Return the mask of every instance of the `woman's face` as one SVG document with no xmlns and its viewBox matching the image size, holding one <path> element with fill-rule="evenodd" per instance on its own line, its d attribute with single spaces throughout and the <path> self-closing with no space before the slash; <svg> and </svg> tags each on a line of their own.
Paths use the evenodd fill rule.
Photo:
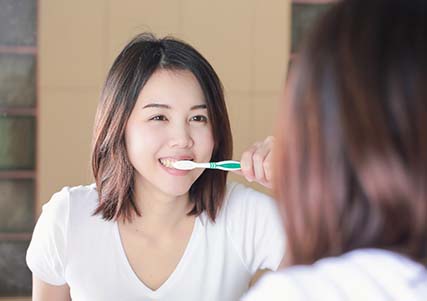
<svg viewBox="0 0 427 301">
<path fill-rule="evenodd" d="M 214 146 L 211 124 L 208 118 L 208 112 L 203 92 L 197 80 L 191 72 L 180 70 L 170 70 L 158 69 L 149 79 L 139 94 L 137 101 L 126 125 L 125 136 L 127 151 L 130 161 L 135 170 L 135 184 L 145 192 L 151 191 L 175 197 L 187 194 L 191 186 L 202 173 L 204 169 L 196 169 L 185 171 L 169 168 L 162 164 L 162 160 L 192 160 L 196 162 L 210 162 Z"/>
</svg>

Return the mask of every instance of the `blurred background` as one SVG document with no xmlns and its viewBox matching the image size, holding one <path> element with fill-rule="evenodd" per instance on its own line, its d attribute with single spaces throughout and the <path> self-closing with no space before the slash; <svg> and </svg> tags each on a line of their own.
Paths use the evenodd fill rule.
<svg viewBox="0 0 427 301">
<path fill-rule="evenodd" d="M 216 0 L 121 0 L 0 0 L 0 300 L 31 300 L 31 275 L 25 264 L 25 254 L 35 222 L 41 211 L 41 207 L 52 195 L 63 187 L 93 182 L 90 170 L 90 147 L 94 116 L 101 88 L 109 67 L 119 52 L 134 35 L 144 31 L 154 32 L 158 37 L 172 35 L 186 41 L 195 47 L 210 61 L 223 82 L 234 138 L 234 159 L 239 159 L 242 151 L 254 142 L 272 134 L 278 101 L 283 89 L 287 69 L 291 59 L 296 56 L 299 41 L 314 20 L 330 6 L 331 0 Z M 244 181 L 238 177 L 231 175 L 232 180 Z M 251 185 L 268 193 L 260 186 Z"/>
</svg>

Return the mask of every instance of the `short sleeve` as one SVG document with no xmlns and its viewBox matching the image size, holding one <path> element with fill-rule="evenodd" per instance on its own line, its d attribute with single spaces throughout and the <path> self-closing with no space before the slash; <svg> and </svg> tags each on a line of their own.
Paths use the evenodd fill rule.
<svg viewBox="0 0 427 301">
<path fill-rule="evenodd" d="M 229 227 L 228 231 L 248 271 L 252 274 L 261 269 L 277 270 L 280 264 L 284 254 L 285 242 L 285 237 L 281 220 L 276 204 L 272 198 L 264 194 L 241 185 L 236 184 L 230 193 L 227 206 L 227 223 Z"/>
<path fill-rule="evenodd" d="M 33 275 L 47 283 L 54 285 L 62 285 L 66 283 L 65 278 L 65 268 L 67 237 L 67 229 L 69 213 L 69 188 L 64 188 L 59 192 L 54 194 L 48 203 L 43 206 L 41 215 L 38 220 L 33 233 L 31 242 L 27 251 L 26 258 L 27 264 Z"/>
</svg>

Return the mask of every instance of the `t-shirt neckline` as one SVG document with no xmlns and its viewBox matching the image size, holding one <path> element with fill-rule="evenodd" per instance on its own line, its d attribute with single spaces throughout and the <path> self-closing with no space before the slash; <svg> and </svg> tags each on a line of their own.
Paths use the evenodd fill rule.
<svg viewBox="0 0 427 301">
<path fill-rule="evenodd" d="M 195 218 L 194 224 L 191 235 L 184 252 L 176 267 L 163 284 L 157 289 L 153 290 L 146 285 L 137 275 L 134 271 L 128 259 L 122 243 L 117 220 L 114 223 L 114 232 L 115 242 L 119 250 L 119 253 L 121 257 L 121 260 L 125 266 L 126 271 L 130 279 L 137 287 L 141 289 L 143 293 L 149 297 L 154 298 L 159 298 L 172 288 L 175 283 L 177 279 L 179 279 L 182 272 L 189 263 L 192 253 L 195 247 L 195 243 L 199 234 L 200 220 L 200 216 Z"/>
</svg>

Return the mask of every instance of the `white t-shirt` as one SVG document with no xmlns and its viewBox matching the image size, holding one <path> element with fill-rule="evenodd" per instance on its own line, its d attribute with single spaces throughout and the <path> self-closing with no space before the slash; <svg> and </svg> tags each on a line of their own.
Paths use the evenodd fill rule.
<svg viewBox="0 0 427 301">
<path fill-rule="evenodd" d="M 427 301 L 427 268 L 405 257 L 389 251 L 377 249 L 359 249 L 337 257 L 326 258 L 318 261 L 312 266 L 294 266 L 275 273 L 268 273 L 243 297 L 242 301 L 262 301 L 266 300 L 273 301 L 283 300 L 290 301 L 311 301 L 315 300 L 340 301 Z"/>
<path fill-rule="evenodd" d="M 279 215 L 274 202 L 270 197 L 239 184 L 227 184 L 227 189 L 224 206 L 217 216 L 216 223 L 212 223 L 204 212 L 196 219 L 192 234 L 183 256 L 174 271 L 160 288 L 154 291 L 141 282 L 130 266 L 121 243 L 117 222 L 107 222 L 99 216 L 92 215 L 97 205 L 98 195 L 95 189 L 95 185 L 66 188 L 55 194 L 49 202 L 43 206 L 43 211 L 37 223 L 27 254 L 27 265 L 36 277 L 52 285 L 61 285 L 67 283 L 70 287 L 70 293 L 73 300 L 78 301 L 139 300 L 207 301 L 211 300 L 220 301 L 238 300 L 247 290 L 250 279 L 258 269 L 277 270 L 284 252 L 284 236 Z"/>
</svg>

